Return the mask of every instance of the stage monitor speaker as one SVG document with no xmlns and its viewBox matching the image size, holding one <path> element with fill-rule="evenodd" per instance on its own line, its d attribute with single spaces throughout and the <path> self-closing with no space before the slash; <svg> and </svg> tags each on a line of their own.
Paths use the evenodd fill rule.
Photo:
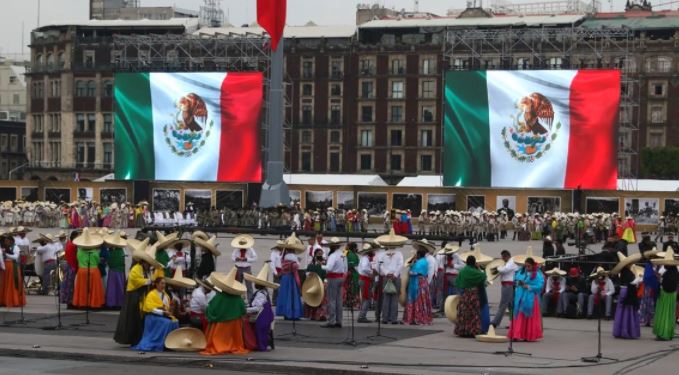
<svg viewBox="0 0 679 375">
<path fill-rule="evenodd" d="M 252 207 L 253 203 L 259 205 L 260 197 L 262 189 L 262 183 L 248 183 L 247 186 L 247 194 L 246 207 Z"/>
<path fill-rule="evenodd" d="M 134 199 L 133 203 L 135 204 L 143 200 L 145 200 L 152 204 L 151 199 L 150 182 L 145 180 L 135 180 L 133 183 L 133 193 Z"/>
</svg>

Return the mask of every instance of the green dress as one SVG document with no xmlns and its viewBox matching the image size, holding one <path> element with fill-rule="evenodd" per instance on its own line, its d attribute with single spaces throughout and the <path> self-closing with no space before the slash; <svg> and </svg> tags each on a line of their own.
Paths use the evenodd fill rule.
<svg viewBox="0 0 679 375">
<path fill-rule="evenodd" d="M 109 256 L 107 260 L 107 263 L 110 271 L 125 272 L 125 254 L 123 248 L 112 248 L 109 252 Z"/>
<path fill-rule="evenodd" d="M 665 292 L 661 287 L 660 291 L 660 295 L 657 302 L 654 319 L 653 332 L 657 337 L 663 340 L 671 340 L 673 337 L 675 332 L 676 316 L 676 302 L 677 292 L 675 291 L 671 293 Z"/>
<path fill-rule="evenodd" d="M 78 266 L 80 268 L 98 268 L 100 261 L 100 249 L 89 249 L 85 250 L 85 249 L 78 248 L 76 256 L 77 256 Z"/>
<path fill-rule="evenodd" d="M 213 323 L 218 323 L 238 319 L 245 315 L 246 315 L 246 307 L 242 297 L 223 293 L 217 293 L 208 304 L 206 315 L 208 322 Z"/>
<path fill-rule="evenodd" d="M 161 250 L 157 250 L 156 252 L 155 259 L 165 267 L 164 270 L 165 277 L 173 277 L 171 270 L 167 267 L 167 265 L 170 259 L 169 255 L 165 249 Z"/>
</svg>

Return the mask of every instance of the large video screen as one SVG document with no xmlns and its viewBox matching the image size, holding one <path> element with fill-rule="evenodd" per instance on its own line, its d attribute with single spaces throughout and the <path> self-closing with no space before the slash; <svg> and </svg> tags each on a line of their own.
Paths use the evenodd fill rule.
<svg viewBox="0 0 679 375">
<path fill-rule="evenodd" d="M 616 70 L 549 70 L 545 71 L 452 71 L 445 74 L 444 133 L 444 186 L 480 187 L 617 189 L 616 125 L 620 98 L 620 72 Z"/>
<path fill-rule="evenodd" d="M 115 179 L 132 180 L 210 181 L 231 182 L 262 182 L 262 166 L 260 150 L 259 127 L 263 93 L 263 76 L 261 72 L 233 73 L 119 73 L 115 75 Z"/>
</svg>

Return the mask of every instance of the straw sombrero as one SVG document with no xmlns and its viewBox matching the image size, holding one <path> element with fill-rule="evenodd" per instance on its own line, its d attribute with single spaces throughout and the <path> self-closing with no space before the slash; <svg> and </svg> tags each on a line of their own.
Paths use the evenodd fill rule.
<svg viewBox="0 0 679 375">
<path fill-rule="evenodd" d="M 104 243 L 112 247 L 121 248 L 123 248 L 127 246 L 127 240 L 124 239 L 123 236 L 124 233 L 121 231 L 122 232 L 117 232 L 111 235 L 107 235 L 103 237 L 103 239 Z"/>
<path fill-rule="evenodd" d="M 221 292 L 234 295 L 244 295 L 247 291 L 246 286 L 240 282 L 237 281 L 236 278 L 237 271 L 235 267 L 226 275 L 222 273 L 214 272 L 209 276 L 208 281 L 213 285 L 221 290 Z"/>
<path fill-rule="evenodd" d="M 451 243 L 448 243 L 442 250 L 441 248 L 442 254 L 447 255 L 453 254 L 459 251 L 460 249 L 460 247 Z"/>
<path fill-rule="evenodd" d="M 457 314 L 460 297 L 459 295 L 451 295 L 446 298 L 444 305 L 444 311 L 445 315 L 449 320 L 449 321 L 453 323 L 457 323 Z"/>
<path fill-rule="evenodd" d="M 48 243 L 50 243 L 54 242 L 54 237 L 50 234 L 46 234 L 40 233 L 38 238 L 31 242 L 33 242 L 34 243 L 42 241 L 44 241 Z"/>
<path fill-rule="evenodd" d="M 643 277 L 645 272 L 645 268 L 641 266 L 635 265 L 634 264 L 630 266 L 630 269 L 636 277 L 644 278 Z"/>
<path fill-rule="evenodd" d="M 336 248 L 343 244 L 344 242 L 337 237 L 333 237 L 328 240 L 328 246 L 331 246 Z"/>
<path fill-rule="evenodd" d="M 231 245 L 233 247 L 239 249 L 248 249 L 253 247 L 255 243 L 255 241 L 253 237 L 249 235 L 245 234 L 239 234 L 232 240 Z"/>
<path fill-rule="evenodd" d="M 19 226 L 12 232 L 17 234 L 22 233 L 27 233 L 33 231 L 29 228 L 27 228 L 23 226 Z"/>
<path fill-rule="evenodd" d="M 181 238 L 175 240 L 167 246 L 170 248 L 174 249 L 174 247 L 178 244 L 182 244 L 182 248 L 189 247 L 191 246 L 191 241 L 187 239 L 181 239 Z"/>
<path fill-rule="evenodd" d="M 377 237 L 376 239 L 379 244 L 385 247 L 396 247 L 404 245 L 408 240 L 405 236 L 396 235 L 393 228 L 391 228 L 388 234 Z"/>
<path fill-rule="evenodd" d="M 216 248 L 218 245 L 216 236 L 213 235 L 210 239 L 206 240 L 203 240 L 203 239 L 199 237 L 195 237 L 194 239 L 194 243 L 202 248 L 207 250 L 211 252 L 212 254 L 216 256 L 220 256 L 221 252 Z"/>
<path fill-rule="evenodd" d="M 478 243 L 473 245 L 475 250 L 462 253 L 459 255 L 462 261 L 465 262 L 469 256 L 474 256 L 478 265 L 483 266 L 491 262 L 494 258 L 481 253 L 481 249 Z"/>
<path fill-rule="evenodd" d="M 62 230 L 60 231 L 59 232 L 56 237 L 62 239 L 60 238 L 64 238 L 68 236 L 68 233 L 66 231 Z"/>
<path fill-rule="evenodd" d="M 309 272 L 302 286 L 302 299 L 305 303 L 311 307 L 318 307 L 322 302 L 325 293 L 324 288 L 323 282 L 319 276 L 313 272 Z"/>
<path fill-rule="evenodd" d="M 674 250 L 672 247 L 668 247 L 668 248 L 665 252 L 664 257 L 657 259 L 652 259 L 651 262 L 656 265 L 673 266 L 678 266 L 679 264 L 679 260 L 675 259 L 674 254 Z"/>
<path fill-rule="evenodd" d="M 172 242 L 176 240 L 178 236 L 178 232 L 174 232 L 166 236 L 162 233 L 160 231 L 156 231 L 156 236 L 157 240 L 155 244 L 155 246 L 159 249 L 163 249 L 169 246 Z"/>
<path fill-rule="evenodd" d="M 165 340 L 165 346 L 168 350 L 187 352 L 195 352 L 203 350 L 206 348 L 207 344 L 206 336 L 201 330 L 190 327 L 184 327 L 171 331 L 167 336 Z"/>
<path fill-rule="evenodd" d="M 282 249 L 287 250 L 291 250 L 295 252 L 295 254 L 300 254 L 305 252 L 305 247 L 301 240 L 298 239 L 295 232 L 293 232 L 284 242 L 283 246 L 282 244 Z"/>
<path fill-rule="evenodd" d="M 363 247 L 357 252 L 360 254 L 364 254 L 375 250 L 375 248 L 369 243 L 365 243 L 361 246 Z"/>
<path fill-rule="evenodd" d="M 566 271 L 562 270 L 558 267 L 557 267 L 545 272 L 545 275 L 552 276 L 564 276 L 568 273 Z"/>
<path fill-rule="evenodd" d="M 525 254 L 522 254 L 516 255 L 512 258 L 516 264 L 524 264 L 527 258 L 531 258 L 538 264 L 543 264 L 545 263 L 545 259 L 539 256 L 534 255 L 533 252 L 532 246 L 528 246 L 528 247 Z"/>
<path fill-rule="evenodd" d="M 80 248 L 85 249 L 93 249 L 98 248 L 104 243 L 102 238 L 91 233 L 90 228 L 84 228 L 82 234 L 73 240 L 73 244 Z"/>
<path fill-rule="evenodd" d="M 618 252 L 617 254 L 619 261 L 611 271 L 611 275 L 616 275 L 620 273 L 624 268 L 632 265 L 641 261 L 641 254 L 637 253 L 630 256 L 625 256 L 622 252 Z"/>
<path fill-rule="evenodd" d="M 276 289 L 280 287 L 278 283 L 269 282 L 270 267 L 268 264 L 264 264 L 263 268 L 260 271 L 256 277 L 248 273 L 244 273 L 243 276 L 245 280 L 252 282 L 255 284 L 263 286 L 267 288 L 271 288 Z"/>
<path fill-rule="evenodd" d="M 409 274 L 409 266 L 405 266 L 401 271 L 400 277 L 401 279 L 401 286 L 399 292 L 399 302 L 401 306 L 405 306 L 407 301 L 407 286 L 409 282 L 410 275 Z M 404 263 L 407 264 L 410 262 L 410 258 Z"/>
<path fill-rule="evenodd" d="M 503 343 L 508 341 L 508 340 L 507 336 L 499 336 L 495 334 L 495 330 L 493 326 L 491 324 L 488 329 L 488 332 L 485 334 L 475 335 L 475 339 L 480 342 L 495 343 Z"/>
<path fill-rule="evenodd" d="M 606 271 L 603 267 L 599 266 L 598 266 L 593 273 L 589 275 L 589 278 L 592 278 L 600 276 L 604 276 L 609 274 L 609 271 Z"/>
<path fill-rule="evenodd" d="M 487 282 L 492 285 L 494 280 L 498 277 L 500 276 L 500 274 L 497 270 L 498 267 L 503 266 L 507 263 L 502 259 L 495 259 L 489 263 L 485 266 L 485 272 L 487 276 Z"/>
<path fill-rule="evenodd" d="M 192 232 L 192 239 L 195 240 L 196 238 L 200 238 L 205 241 L 206 241 L 210 238 L 209 237 L 205 232 L 199 230 Z"/>
<path fill-rule="evenodd" d="M 422 249 L 426 251 L 431 254 L 435 252 L 436 250 L 436 246 L 428 241 L 426 238 L 422 238 L 424 239 L 414 241 L 413 240 L 412 245 L 415 249 L 419 250 Z"/>
<path fill-rule="evenodd" d="M 166 283 L 170 285 L 182 288 L 192 288 L 196 286 L 196 282 L 192 279 L 184 277 L 183 274 L 183 270 L 181 266 L 177 266 L 175 270 L 174 276 L 172 278 L 166 277 L 165 278 Z"/>
</svg>

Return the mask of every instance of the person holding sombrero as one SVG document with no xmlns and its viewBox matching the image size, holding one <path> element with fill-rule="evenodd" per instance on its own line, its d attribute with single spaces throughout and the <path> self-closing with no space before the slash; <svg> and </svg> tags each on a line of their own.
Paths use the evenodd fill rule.
<svg viewBox="0 0 679 375">
<path fill-rule="evenodd" d="M 105 298 L 103 282 L 101 272 L 99 268 L 100 258 L 100 248 L 103 244 L 103 239 L 89 228 L 84 228 L 82 235 L 78 236 L 73 242 L 77 247 L 77 252 L 78 270 L 76 274 L 73 301 L 73 305 L 78 308 L 90 308 L 97 309 L 102 307 L 105 302 Z"/>
<path fill-rule="evenodd" d="M 257 345 L 255 349 L 258 351 L 266 351 L 268 346 L 271 329 L 271 325 L 274 319 L 274 315 L 268 288 L 274 289 L 278 289 L 280 285 L 269 281 L 270 269 L 268 265 L 264 265 L 258 275 L 254 276 L 250 274 L 244 274 L 246 280 L 253 282 L 256 290 L 246 310 L 249 317 L 249 321 L 254 331 Z"/>
<path fill-rule="evenodd" d="M 634 254 L 628 257 L 619 252 L 618 255 L 620 261 L 611 271 L 612 275 L 619 275 L 620 289 L 618 296 L 618 301 L 615 314 L 613 328 L 613 336 L 618 338 L 635 339 L 640 338 L 639 301 L 637 294 L 637 287 L 642 281 L 643 269 L 639 267 L 639 276 L 635 273 L 637 266 L 633 264 L 641 260 L 641 254 Z"/>
<path fill-rule="evenodd" d="M 155 269 L 154 279 L 160 277 L 171 277 L 173 272 L 169 269 L 168 264 L 170 260 L 170 255 L 166 249 L 177 239 L 179 233 L 174 232 L 166 236 L 161 231 L 156 231 L 156 241 L 154 244 L 156 248 L 156 254 L 155 252 L 156 261 L 163 265 L 163 268 L 159 268 Z"/>
<path fill-rule="evenodd" d="M 381 246 L 385 247 L 385 252 L 377 258 L 379 272 L 382 283 L 382 310 L 379 314 L 383 324 L 399 324 L 398 315 L 399 296 L 401 287 L 405 288 L 405 285 L 401 286 L 401 273 L 405 262 L 402 253 L 395 250 L 407 242 L 407 237 L 396 235 L 393 227 L 388 234 L 377 237 L 376 240 Z"/>
<path fill-rule="evenodd" d="M 300 318 L 303 312 L 301 296 L 301 283 L 298 272 L 299 268 L 299 263 L 298 256 L 302 255 L 305 251 L 305 246 L 297 237 L 294 231 L 291 236 L 287 238 L 281 246 L 283 252 L 281 265 L 280 286 L 278 296 L 276 303 L 276 316 L 282 316 L 287 320 L 296 320 Z"/>
<path fill-rule="evenodd" d="M 237 269 L 233 268 L 227 275 L 216 272 L 212 273 L 208 279 L 218 293 L 209 301 L 206 313 L 208 322 L 207 347 L 200 353 L 204 355 L 233 354 L 245 354 L 250 351 L 245 347 L 244 335 L 243 318 L 247 313 L 243 297 L 247 290 L 245 286 L 236 280 Z"/>
<path fill-rule="evenodd" d="M 376 279 L 378 274 L 377 259 L 375 253 L 375 249 L 380 247 L 374 242 L 370 243 L 364 243 L 361 250 L 359 252 L 360 260 L 357 269 L 359 276 L 359 284 L 361 295 L 361 306 L 357 322 L 360 323 L 371 323 L 372 321 L 367 318 L 367 313 L 373 303 L 375 303 L 377 294 L 376 291 Z M 379 312 L 376 312 L 376 317 L 379 316 Z"/>
<path fill-rule="evenodd" d="M 132 251 L 132 257 L 133 261 L 127 281 L 125 297 L 120 312 L 114 336 L 114 340 L 118 343 L 124 345 L 134 345 L 138 343 L 142 336 L 143 324 L 143 317 L 141 309 L 145 297 L 151 284 L 151 267 L 162 268 L 162 265 L 155 260 L 155 254 L 152 254 L 153 248 L 148 248 L 149 238 L 134 244 L 128 242 L 128 246 Z"/>
<path fill-rule="evenodd" d="M 675 257 L 673 248 L 669 247 L 662 258 L 658 259 L 653 259 L 651 263 L 664 267 L 665 271 L 662 275 L 660 293 L 656 306 L 653 328 L 653 332 L 656 336 L 656 340 L 663 341 L 671 340 L 675 334 L 677 295 L 677 288 L 679 284 L 679 273 L 677 269 L 679 262 Z"/>
<path fill-rule="evenodd" d="M 15 243 L 11 233 L 5 233 L 0 230 L 0 261 L 2 261 L 2 265 L 0 265 L 0 305 L 7 307 L 18 307 L 26 305 L 26 297 L 23 282 L 23 273 L 19 265 L 20 253 L 20 249 Z"/>
<path fill-rule="evenodd" d="M 514 340 L 525 341 L 537 341 L 543 337 L 542 320 L 540 308 L 540 295 L 544 286 L 544 276 L 539 268 L 539 264 L 531 257 L 527 257 L 523 262 L 523 266 L 515 275 L 515 284 L 516 282 L 514 301 L 513 318 L 507 336 Z"/>
<path fill-rule="evenodd" d="M 413 241 L 413 246 L 416 251 L 415 260 L 408 265 L 409 278 L 407 286 L 405 286 L 407 295 L 403 317 L 404 324 L 419 325 L 428 325 L 432 323 L 432 310 L 430 293 L 429 278 L 428 278 L 431 268 L 426 256 L 435 251 L 435 246 L 425 239 Z"/>
<path fill-rule="evenodd" d="M 194 233 L 192 237 L 193 241 L 200 251 L 200 258 L 196 273 L 196 277 L 201 280 L 207 278 L 210 274 L 216 270 L 215 261 L 216 257 L 221 255 L 221 253 L 217 248 L 218 244 L 215 236 L 209 237 L 206 234 L 202 233 Z"/>
<path fill-rule="evenodd" d="M 327 274 L 323 267 L 325 262 L 325 258 L 323 249 L 319 247 L 314 250 L 313 257 L 308 262 L 306 269 L 306 277 L 313 273 L 317 275 L 323 283 L 323 287 L 325 288 L 324 284 L 326 280 Z M 327 293 L 325 293 L 322 302 L 317 306 L 312 306 L 305 302 L 304 305 L 304 317 L 314 321 L 327 321 Z"/>
<path fill-rule="evenodd" d="M 602 299 L 605 304 L 605 319 L 611 320 L 613 296 L 615 293 L 615 287 L 609 276 L 609 272 L 599 266 L 589 277 L 593 279 L 591 283 L 591 295 L 589 296 L 587 317 L 591 319 L 593 316 L 595 306 L 598 306 Z"/>
<path fill-rule="evenodd" d="M 110 308 L 121 308 L 125 298 L 125 254 L 124 249 L 127 245 L 124 232 L 120 231 L 115 233 L 104 236 L 103 239 L 106 246 L 108 246 L 108 255 L 106 262 L 108 266 L 106 294 L 106 306 Z"/>
<path fill-rule="evenodd" d="M 252 282 L 244 280 L 243 274 L 252 272 L 251 264 L 257 260 L 257 255 L 253 247 L 255 243 L 254 239 L 251 235 L 239 234 L 232 240 L 231 245 L 234 249 L 232 253 L 232 260 L 234 263 L 237 270 L 237 275 L 236 279 L 240 282 L 245 284 L 247 289 L 247 297 L 249 301 L 252 298 L 253 292 Z"/>
</svg>

